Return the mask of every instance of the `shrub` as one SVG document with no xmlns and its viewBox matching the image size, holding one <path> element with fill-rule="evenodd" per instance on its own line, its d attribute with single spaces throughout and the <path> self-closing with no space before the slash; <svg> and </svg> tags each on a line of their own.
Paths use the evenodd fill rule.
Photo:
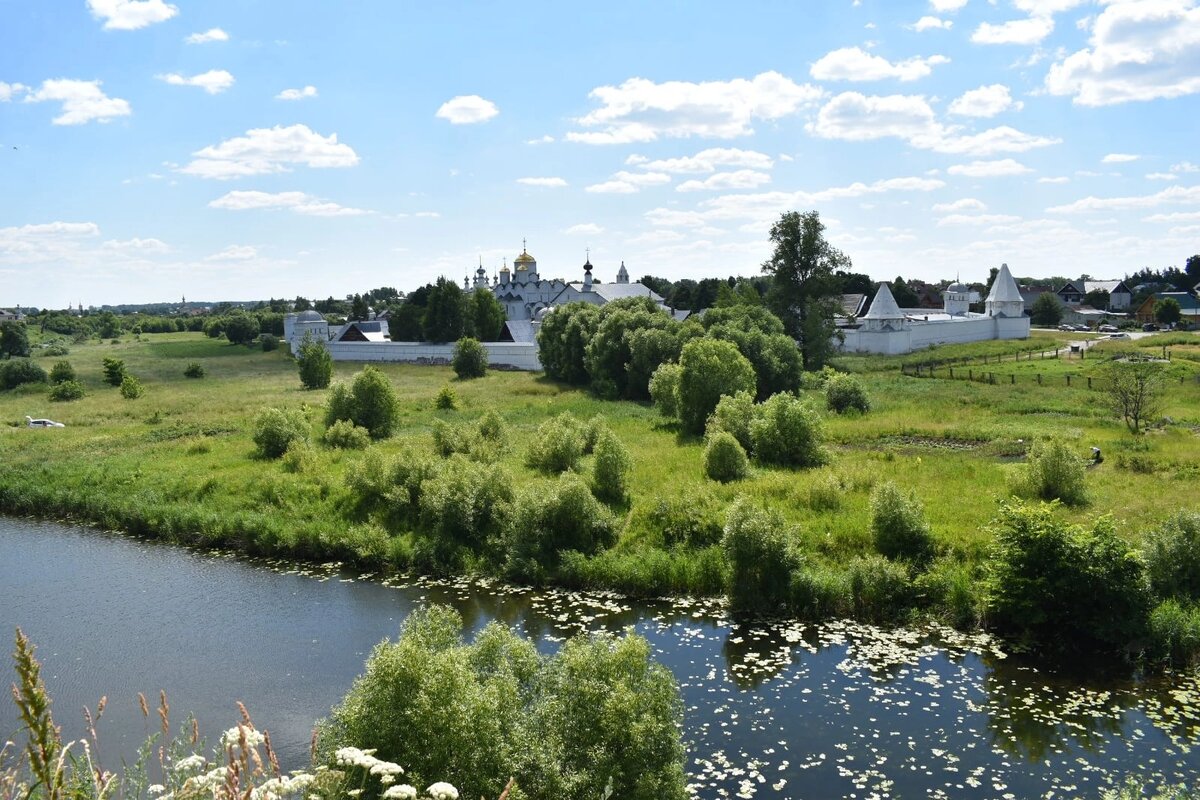
<svg viewBox="0 0 1200 800">
<path fill-rule="evenodd" d="M 507 447 L 508 440 L 507 427 L 502 417 L 494 410 L 489 410 L 478 420 L 477 429 L 480 438 L 502 449 Z"/>
<path fill-rule="evenodd" d="M 48 379 L 47 374 L 43 368 L 28 358 L 13 358 L 0 365 L 0 386 L 7 391 L 21 385 L 33 383 L 46 383 Z"/>
<path fill-rule="evenodd" d="M 263 352 L 269 352 L 276 351 L 279 345 L 279 341 L 277 337 L 271 334 L 267 333 L 261 335 L 260 340 L 261 347 Z"/>
<path fill-rule="evenodd" d="M 57 342 L 44 347 L 41 351 L 41 355 L 48 357 L 60 357 L 68 355 L 69 351 L 68 347 L 64 344 Z"/>
<path fill-rule="evenodd" d="M 871 495 L 870 501 L 872 534 L 876 550 L 889 559 L 909 561 L 923 565 L 933 557 L 934 540 L 924 515 L 922 504 L 914 493 L 904 494 L 891 480 L 876 486 Z"/>
<path fill-rule="evenodd" d="M 440 456 L 445 458 L 457 453 L 466 454 L 472 450 L 471 432 L 465 425 L 454 425 L 438 419 L 434 419 L 432 431 L 435 452 Z"/>
<path fill-rule="evenodd" d="M 183 374 L 186 378 L 195 379 L 205 378 L 206 372 L 204 368 L 199 362 L 190 362 L 185 368 Z"/>
<path fill-rule="evenodd" d="M 1186 603 L 1200 602 L 1200 512 L 1190 511 L 1179 511 L 1149 535 L 1145 555 L 1146 566 L 1151 590 L 1160 599 L 1176 598 Z"/>
<path fill-rule="evenodd" d="M 632 460 L 627 449 L 616 434 L 605 428 L 601 432 L 597 438 L 594 450 L 595 454 L 593 466 L 592 486 L 595 496 L 601 500 L 613 503 L 623 502 L 629 495 L 629 477 L 632 467 Z"/>
<path fill-rule="evenodd" d="M 1070 444 L 1063 439 L 1055 437 L 1047 440 L 1036 441 L 1031 448 L 1023 481 L 1018 487 L 1025 496 L 1049 501 L 1059 500 L 1068 505 L 1081 505 L 1086 503 L 1088 498 L 1085 483 L 1086 461 L 1074 452 Z"/>
<path fill-rule="evenodd" d="M 126 374 L 121 383 L 120 388 L 120 392 L 123 398 L 129 400 L 140 398 L 144 393 L 144 389 L 139 380 L 134 375 Z"/>
<path fill-rule="evenodd" d="M 678 395 L 679 380 L 681 369 L 678 364 L 670 363 L 664 363 L 653 372 L 649 384 L 649 390 L 654 407 L 664 416 L 674 418 L 679 416 Z"/>
<path fill-rule="evenodd" d="M 503 468 L 475 463 L 456 455 L 437 475 L 422 483 L 419 501 L 420 523 L 422 539 L 417 548 L 417 559 L 420 566 L 436 571 L 461 570 L 467 553 L 481 553 L 490 546 L 495 553 L 499 551 L 498 543 L 513 495 L 511 475 Z"/>
<path fill-rule="evenodd" d="M 370 444 L 370 435 L 366 430 L 356 425 L 351 420 L 337 420 L 324 433 L 323 440 L 326 445 L 338 449 L 366 449 Z"/>
<path fill-rule="evenodd" d="M 331 381 L 333 372 L 333 363 L 331 354 L 326 346 L 312 337 L 310 333 L 306 333 L 297 353 L 297 363 L 302 386 L 307 389 L 322 389 L 328 387 Z"/>
<path fill-rule="evenodd" d="M 912 603 L 913 593 L 908 571 L 904 565 L 890 561 L 876 554 L 853 558 L 847 566 L 847 572 L 855 617 L 861 620 L 879 623 L 887 623 L 899 621 Z"/>
<path fill-rule="evenodd" d="M 72 381 L 76 380 L 76 373 L 70 362 L 66 361 L 58 361 L 52 367 L 49 374 L 49 379 L 52 384 L 58 384 L 68 380 Z"/>
<path fill-rule="evenodd" d="M 292 409 L 266 408 L 256 416 L 253 425 L 253 440 L 261 456 L 268 458 L 280 458 L 294 441 L 307 441 L 310 427 L 302 412 Z"/>
<path fill-rule="evenodd" d="M 1200 660 L 1200 607 L 1196 606 L 1187 607 L 1172 598 L 1165 601 L 1156 607 L 1152 612 L 1149 619 L 1149 636 L 1157 656 L 1176 665 L 1187 667 Z"/>
<path fill-rule="evenodd" d="M 325 423 L 328 428 L 339 420 L 347 420 L 364 429 L 375 439 L 383 439 L 391 435 L 397 425 L 400 411 L 398 399 L 387 376 L 374 367 L 368 366 L 356 375 L 351 385 L 339 384 L 331 391 L 326 406 Z"/>
<path fill-rule="evenodd" d="M 52 386 L 49 395 L 50 400 L 55 401 L 70 401 L 81 399 L 85 394 L 83 385 L 77 381 L 73 380 L 67 380 Z"/>
<path fill-rule="evenodd" d="M 526 461 L 529 466 L 547 473 L 557 473 L 576 469 L 583 452 L 583 435 L 578 421 L 568 413 L 564 413 L 542 423 L 537 429 L 527 452 Z"/>
<path fill-rule="evenodd" d="M 456 375 L 461 379 L 481 378 L 485 376 L 488 368 L 488 351 L 479 340 L 465 336 L 456 342 L 451 363 Z"/>
<path fill-rule="evenodd" d="M 750 424 L 756 412 L 753 395 L 748 392 L 740 392 L 734 395 L 726 395 L 721 397 L 707 422 L 706 437 L 722 431 L 731 433 L 745 451 L 751 450 Z"/>
<path fill-rule="evenodd" d="M 647 521 L 653 530 L 661 533 L 663 542 L 667 547 L 684 546 L 691 548 L 703 548 L 719 543 L 723 534 L 725 509 L 709 490 L 692 489 L 672 498 L 657 497 L 646 513 Z"/>
<path fill-rule="evenodd" d="M 451 386 L 445 385 L 439 391 L 434 401 L 435 408 L 442 410 L 454 410 L 459 408 L 459 402 L 457 394 Z"/>
<path fill-rule="evenodd" d="M 243 312 L 229 314 L 225 321 L 224 332 L 230 344 L 239 344 L 250 345 L 260 335 L 260 325 L 257 319 Z"/>
<path fill-rule="evenodd" d="M 710 479 L 725 483 L 744 479 L 749 471 L 748 457 L 742 446 L 732 434 L 722 430 L 709 437 L 704 453 L 705 473 Z"/>
<path fill-rule="evenodd" d="M 582 427 L 581 431 L 583 438 L 583 453 L 588 456 L 594 452 L 597 442 L 601 434 L 608 430 L 606 419 L 603 415 L 597 414 L 587 421 Z"/>
<path fill-rule="evenodd" d="M 694 433 L 702 433 L 708 418 L 714 410 L 721 396 L 755 391 L 756 376 L 750 363 L 732 343 L 708 339 L 696 339 L 685 344 L 681 352 L 678 396 L 680 418 L 685 430 Z"/>
<path fill-rule="evenodd" d="M 515 577 L 541 583 L 553 574 L 563 551 L 576 551 L 585 555 L 591 555 L 616 543 L 617 525 L 611 513 L 597 501 L 581 478 L 571 473 L 563 473 L 552 487 L 531 489 L 520 497 L 516 503 L 507 528 L 506 538 L 508 553 L 507 572 Z"/>
<path fill-rule="evenodd" d="M 870 404 L 865 390 L 860 381 L 856 376 L 848 374 L 837 374 L 826 382 L 826 400 L 828 408 L 838 414 L 844 414 L 851 410 L 865 413 L 869 410 Z"/>
<path fill-rule="evenodd" d="M 824 436 L 822 420 L 811 404 L 789 394 L 775 394 L 762 405 L 749 426 L 754 456 L 763 463 L 804 468 L 818 466 L 826 462 L 828 457 L 822 445 Z"/>
<path fill-rule="evenodd" d="M 993 626 L 1029 645 L 1062 650 L 1120 650 L 1145 634 L 1150 600 L 1140 559 L 1116 536 L 1107 517 L 1096 520 L 1089 532 L 1056 519 L 1053 505 L 1016 503 L 1003 503 L 988 567 L 986 609 Z"/>
<path fill-rule="evenodd" d="M 789 541 L 790 533 L 778 513 L 757 508 L 746 496 L 739 496 L 729 509 L 723 535 L 723 544 L 730 566 L 727 594 L 733 611 L 776 613 L 785 608 L 790 596 L 791 573 L 799 567 L 801 560 Z"/>
<path fill-rule="evenodd" d="M 105 382 L 115 387 L 119 387 L 126 376 L 126 369 L 123 360 L 110 357 L 105 357 L 102 362 L 102 366 Z"/>
</svg>

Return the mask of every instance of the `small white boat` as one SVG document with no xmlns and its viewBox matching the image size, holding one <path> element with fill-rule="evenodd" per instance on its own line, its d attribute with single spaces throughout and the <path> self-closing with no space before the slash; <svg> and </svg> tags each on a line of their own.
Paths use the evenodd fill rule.
<svg viewBox="0 0 1200 800">
<path fill-rule="evenodd" d="M 25 418 L 27 422 L 27 427 L 34 428 L 64 428 L 65 424 L 48 419 L 34 419 L 27 415 Z"/>
</svg>

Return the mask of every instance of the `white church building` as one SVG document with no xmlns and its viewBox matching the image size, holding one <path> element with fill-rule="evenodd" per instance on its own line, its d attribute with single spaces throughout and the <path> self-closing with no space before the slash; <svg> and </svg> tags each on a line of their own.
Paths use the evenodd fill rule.
<svg viewBox="0 0 1200 800">
<path fill-rule="evenodd" d="M 1002 339 L 1024 339 L 1029 337 L 1030 319 L 1024 315 L 1024 305 L 1018 286 L 1004 263 L 999 270 L 985 303 L 985 310 L 983 314 L 969 312 L 970 303 L 978 300 L 979 295 L 960 283 L 951 284 L 943 294 L 943 310 L 939 312 L 926 309 L 900 309 L 886 283 L 881 283 L 868 311 L 856 324 L 840 328 L 843 338 L 841 349 L 846 352 L 886 354 L 904 354 L 932 345 Z"/>
</svg>

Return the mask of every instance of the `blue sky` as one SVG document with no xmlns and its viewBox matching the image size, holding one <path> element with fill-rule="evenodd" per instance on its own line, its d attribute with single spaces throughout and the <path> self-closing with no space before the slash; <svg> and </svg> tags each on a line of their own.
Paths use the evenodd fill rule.
<svg viewBox="0 0 1200 800">
<path fill-rule="evenodd" d="M 721 3 L 432 3 L 308 0 L 0 0 L 0 306 L 85 304 L 340 295 L 382 285 L 409 289 L 442 275 L 460 280 L 480 262 L 491 272 L 518 254 L 526 237 L 544 275 L 577 279 L 588 247 L 599 278 L 611 281 L 622 259 L 635 278 L 647 273 L 674 278 L 753 274 L 767 256 L 769 224 L 785 209 L 819 210 L 832 241 L 874 278 L 979 279 L 1004 261 L 1018 274 L 1118 276 L 1141 267 L 1179 265 L 1200 249 L 1200 12 L 1193 0 L 929 0 L 925 2 Z"/>
</svg>

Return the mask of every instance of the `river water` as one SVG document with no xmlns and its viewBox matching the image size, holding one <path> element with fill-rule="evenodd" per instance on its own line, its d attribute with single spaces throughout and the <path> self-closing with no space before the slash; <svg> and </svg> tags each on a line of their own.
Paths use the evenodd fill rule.
<svg viewBox="0 0 1200 800">
<path fill-rule="evenodd" d="M 101 758 L 111 768 L 132 757 L 147 733 L 158 729 L 155 707 L 160 689 L 166 690 L 174 726 L 192 711 L 209 743 L 237 720 L 236 700 L 244 701 L 259 728 L 268 729 L 286 767 L 306 764 L 312 724 L 343 696 L 375 643 L 395 635 L 409 612 L 423 603 L 448 602 L 462 613 L 470 631 L 498 619 L 552 651 L 565 637 L 588 630 L 633 628 L 651 641 L 658 659 L 672 669 L 683 691 L 689 774 L 697 795 L 706 798 L 1032 797 L 1093 796 L 1126 773 L 1136 772 L 1156 782 L 1196 781 L 1200 762 L 1200 677 L 1192 673 L 1137 684 L 1127 679 L 1069 680 L 1007 656 L 997 641 L 946 631 L 886 631 L 854 623 L 733 624 L 717 601 L 632 602 L 616 596 L 523 590 L 494 584 L 377 577 L 343 572 L 335 565 L 301 566 L 202 552 L 64 525 L 0 518 L 0 625 L 6 639 L 19 624 L 37 645 L 55 716 L 67 739 L 83 734 L 82 709 L 106 694 L 109 706 L 99 726 Z M 19 725 L 13 704 L 0 702 L 0 741 L 17 737 Z M 136 693 L 144 692 L 152 707 L 150 719 L 142 719 Z"/>
</svg>

